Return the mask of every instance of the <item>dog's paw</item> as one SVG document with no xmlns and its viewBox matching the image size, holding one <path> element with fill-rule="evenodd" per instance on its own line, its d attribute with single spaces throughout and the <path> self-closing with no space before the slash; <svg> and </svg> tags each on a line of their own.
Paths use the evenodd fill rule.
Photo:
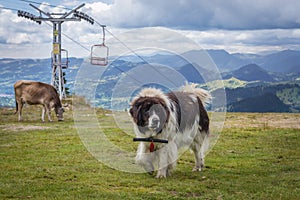
<svg viewBox="0 0 300 200">
<path fill-rule="evenodd" d="M 154 173 L 154 171 L 149 171 L 147 172 L 149 175 L 153 175 Z"/>
<path fill-rule="evenodd" d="M 202 171 L 202 168 L 200 167 L 194 167 L 192 171 L 194 172 L 198 172 Z"/>
<path fill-rule="evenodd" d="M 158 174 L 156 176 L 157 179 L 162 178 L 166 178 L 166 175 Z"/>
<path fill-rule="evenodd" d="M 159 170 L 157 173 L 156 178 L 166 178 L 166 171 L 164 170 Z"/>
</svg>

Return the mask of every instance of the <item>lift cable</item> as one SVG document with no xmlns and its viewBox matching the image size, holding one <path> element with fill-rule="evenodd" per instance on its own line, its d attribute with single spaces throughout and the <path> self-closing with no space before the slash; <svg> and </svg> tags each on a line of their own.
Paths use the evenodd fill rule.
<svg viewBox="0 0 300 200">
<path fill-rule="evenodd" d="M 17 9 L 6 7 L 0 6 L 0 9 L 6 10 L 17 11 L 19 10 Z"/>
<path fill-rule="evenodd" d="M 144 62 L 148 64 L 153 69 L 157 72 L 159 72 L 156 68 L 147 61 L 140 55 L 137 53 L 132 49 L 124 42 L 116 36 L 109 30 L 105 27 L 105 30 L 114 38 L 119 42 L 132 53 Z M 43 5 L 53 7 L 61 7 L 55 5 L 38 2 L 29 0 L 19 0 L 19 1 L 36 4 L 39 5 Z M 63 35 L 73 42 L 75 43 L 87 51 L 90 52 L 90 49 L 87 48 L 79 42 L 73 39 L 69 36 L 63 33 L 61 34 Z M 99 22 L 97 20 L 93 19 L 93 23 L 89 22 L 92 24 L 94 23 L 101 27 L 105 26 Z M 176 85 L 171 79 L 164 75 L 162 75 L 162 76 L 175 85 Z M 117 67 L 119 71 L 124 73 L 126 72 L 118 67 Z M 19 11 L 16 9 L 6 8 L 8 9 L 16 11 Z M 71 9 L 64 7 L 63 8 L 67 10 L 71 10 Z M 135 79 L 136 81 L 141 82 L 139 81 Z M 47 25 L 51 26 L 50 24 Z"/>
<path fill-rule="evenodd" d="M 159 70 L 147 61 L 140 55 L 137 53 L 116 36 L 110 31 L 106 28 L 106 31 L 119 42 L 132 53 L 140 59 L 147 64 L 155 71 L 160 74 L 167 80 L 175 86 L 176 86 L 175 82 L 169 78 L 169 77 L 163 74 L 161 74 Z M 95 20 L 95 23 L 101 26 L 102 25 Z M 123 69 L 122 72 L 124 72 Z M 136 78 L 135 80 L 137 81 Z M 138 82 L 140 82 L 139 80 Z"/>
<path fill-rule="evenodd" d="M 150 64 L 143 58 L 143 57 L 138 54 L 132 49 L 117 37 L 110 31 L 109 31 L 106 26 L 105 29 L 112 37 L 113 37 L 119 42 L 132 53 L 138 57 L 139 58 L 146 63 Z M 21 1 L 29 3 L 33 3 L 35 4 L 48 6 L 53 7 L 58 7 L 60 6 L 49 4 L 43 3 L 30 0 L 18 0 Z M 99 23 L 97 20 L 93 19 L 95 23 L 101 27 L 102 27 L 106 25 Z M 62 8 L 65 8 L 67 10 L 73 10 L 71 9 L 64 7 Z M 74 41 L 76 43 L 80 45 L 80 46 L 84 46 L 79 43 Z M 70 39 L 71 38 L 65 35 L 67 37 Z M 73 41 L 72 38 L 71 40 Z"/>
<path fill-rule="evenodd" d="M 67 38 L 78 45 L 79 46 L 85 50 L 90 53 L 90 49 L 84 46 L 84 45 L 77 41 L 73 39 L 73 38 L 62 32 L 61 34 L 65 37 Z M 119 42 L 136 55 L 140 57 L 143 60 L 150 65 L 148 62 L 141 57 L 135 52 L 129 48 L 126 44 L 119 39 L 111 32 L 106 29 L 108 28 L 105 28 L 106 31 L 112 35 L 112 37 L 116 38 Z M 116 69 L 123 73 L 127 73 L 127 72 L 123 70 L 119 67 L 118 66 L 114 66 Z M 131 76 L 127 74 L 129 76 L 134 80 L 138 82 L 138 83 L 142 83 L 142 82 Z M 95 20 L 95 23 L 100 26 L 102 27 L 106 26 L 101 24 Z M 51 27 L 53 26 L 49 23 L 45 21 L 44 22 L 44 23 Z M 25 1 L 27 0 L 22 0 Z M 32 2 L 31 0 L 30 2 Z"/>
<path fill-rule="evenodd" d="M 87 51 L 90 52 L 90 49 L 89 49 L 83 45 L 79 42 L 75 40 L 66 34 L 62 32 L 61 34 L 67 38 L 81 47 Z M 44 23 L 51 27 L 53 26 L 49 23 L 45 21 Z"/>
<path fill-rule="evenodd" d="M 52 5 L 47 3 L 39 2 L 28 0 L 18 0 L 20 1 L 28 3 L 30 3 L 38 5 L 42 5 L 55 8 L 57 7 L 66 9 L 67 10 L 73 10 L 69 8 L 67 8 L 63 6 Z"/>
</svg>

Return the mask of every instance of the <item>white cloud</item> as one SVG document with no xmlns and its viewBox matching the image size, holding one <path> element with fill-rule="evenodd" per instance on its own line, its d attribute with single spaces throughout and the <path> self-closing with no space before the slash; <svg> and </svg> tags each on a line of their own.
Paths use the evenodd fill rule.
<svg viewBox="0 0 300 200">
<path fill-rule="evenodd" d="M 44 36 L 49 36 L 49 32 L 45 31 L 45 25 L 41 26 L 40 26 L 34 22 L 27 19 L 18 17 L 17 14 L 11 11 L 7 10 L 4 10 L 0 12 L 0 35 L 3 39 L 2 38 L 2 43 L 9 43 L 16 44 L 29 43 L 27 42 L 34 43 L 42 43 L 46 41 L 50 41 Z"/>
<path fill-rule="evenodd" d="M 133 45 L 135 49 L 139 46 L 145 47 L 162 43 L 168 43 L 179 47 L 180 41 L 173 40 L 170 36 L 162 33 L 158 38 L 157 34 L 142 34 L 126 36 L 125 32 L 134 28 L 153 27 L 159 26 L 168 27 L 199 43 L 204 48 L 212 49 L 221 48 L 233 52 L 249 52 L 254 53 L 260 51 L 280 50 L 289 48 L 294 49 L 300 49 L 300 4 L 299 0 L 290 0 L 284 1 L 276 0 L 254 1 L 247 0 L 243 1 L 237 0 L 226 1 L 210 0 L 151 0 L 114 0 L 93 1 L 88 2 L 81 10 L 91 16 L 99 23 L 108 25 L 108 29 L 116 36 L 120 36 L 123 43 Z M 11 56 L 13 51 L 11 48 L 15 48 L 15 54 L 20 50 L 20 56 L 24 56 L 23 52 L 25 45 L 33 55 L 50 55 L 52 40 L 52 24 L 43 22 L 41 26 L 27 19 L 18 17 L 16 13 L 8 10 L 0 10 L 0 47 L 1 57 Z M 80 57 L 87 55 L 91 45 L 101 42 L 102 30 L 98 25 L 91 25 L 83 20 L 79 22 L 64 22 L 62 28 L 63 34 L 63 48 L 69 49 L 70 55 Z M 83 1 L 69 1 L 55 2 L 51 4 L 73 7 L 80 5 Z M 55 8 L 44 5 L 39 8 L 51 12 L 65 12 L 66 10 L 61 6 Z M 115 44 L 110 44 L 112 49 L 119 45 L 116 40 Z M 106 32 L 107 42 L 112 36 Z M 72 38 L 74 41 L 69 40 L 68 37 Z"/>
<path fill-rule="evenodd" d="M 300 50 L 300 29 L 273 29 L 269 30 L 220 30 L 198 31 L 181 31 L 183 34 L 199 43 L 200 46 L 207 49 L 224 49 L 232 53 L 240 52 L 251 53 L 256 53 L 266 51 L 289 49 L 296 49 Z"/>
<path fill-rule="evenodd" d="M 299 14 L 300 4 L 299 0 L 288 0 L 284 1 L 278 0 L 246 0 L 242 1 L 238 0 L 225 1 L 211 0 L 162 0 L 115 0 L 107 12 L 99 11 L 97 15 L 106 20 L 109 25 L 119 27 L 135 27 L 160 26 L 175 27 L 185 29 L 208 29 L 212 28 L 231 29 L 250 29 L 283 28 L 295 28 L 300 27 L 300 18 Z"/>
</svg>

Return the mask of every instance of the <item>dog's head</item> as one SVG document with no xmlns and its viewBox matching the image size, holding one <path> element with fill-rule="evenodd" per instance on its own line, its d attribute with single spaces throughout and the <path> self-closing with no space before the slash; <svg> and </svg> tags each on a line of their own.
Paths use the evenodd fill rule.
<svg viewBox="0 0 300 200">
<path fill-rule="evenodd" d="M 167 122 L 168 121 L 169 113 L 168 109 L 165 103 L 162 99 L 155 97 L 140 97 L 132 102 L 130 110 L 130 113 L 132 117 L 134 122 L 138 127 L 140 133 L 145 134 L 146 137 L 149 137 L 154 136 L 160 133 Z"/>
</svg>

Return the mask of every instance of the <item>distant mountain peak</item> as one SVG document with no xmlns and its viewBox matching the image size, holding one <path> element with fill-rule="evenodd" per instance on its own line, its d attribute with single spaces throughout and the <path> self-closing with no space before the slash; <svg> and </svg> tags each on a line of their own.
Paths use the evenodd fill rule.
<svg viewBox="0 0 300 200">
<path fill-rule="evenodd" d="M 256 64 L 252 64 L 254 63 L 243 66 L 240 68 L 234 71 L 236 72 L 245 73 L 245 74 L 258 73 L 266 73 L 268 72 Z"/>
<path fill-rule="evenodd" d="M 229 73 L 225 73 L 223 74 L 223 78 L 227 79 L 233 77 L 234 77 L 241 80 L 248 81 L 258 81 L 273 82 L 274 80 L 274 79 L 267 71 L 255 64 L 249 64 L 240 68 Z"/>
</svg>

